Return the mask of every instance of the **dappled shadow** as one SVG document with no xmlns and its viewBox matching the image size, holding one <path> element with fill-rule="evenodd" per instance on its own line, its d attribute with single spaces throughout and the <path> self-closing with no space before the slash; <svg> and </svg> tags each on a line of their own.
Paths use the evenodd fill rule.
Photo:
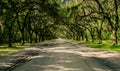
<svg viewBox="0 0 120 71">
<path fill-rule="evenodd" d="M 9 54 L 10 55 L 4 55 L 0 56 L 0 71 L 12 71 L 10 70 L 14 69 L 14 67 L 18 66 L 25 63 L 26 62 L 30 60 L 29 58 L 28 60 L 29 57 L 36 56 L 40 53 L 38 49 L 36 48 L 34 48 L 30 47 L 32 48 L 27 48 L 22 51 L 17 52 Z"/>
<path fill-rule="evenodd" d="M 46 43 L 42 44 L 35 47 L 32 47 L 25 50 L 18 55 L 19 54 L 14 55 L 12 59 L 12 61 L 16 61 L 16 65 L 18 62 L 23 63 L 19 65 L 19 64 L 13 68 L 6 71 L 120 71 L 120 59 L 118 54 L 117 56 L 117 53 L 105 51 L 101 51 L 94 49 L 85 47 L 75 44 L 77 43 L 64 42 L 66 41 L 62 42 L 54 41 L 56 42 Z M 20 62 L 22 60 L 22 59 L 19 61 L 20 58 L 23 58 L 23 62 Z M 118 58 L 118 60 L 116 63 L 116 59 Z M 24 58 L 25 57 L 27 58 Z M 19 59 L 16 59 L 17 58 Z"/>
<path fill-rule="evenodd" d="M 61 52 L 42 52 L 44 53 L 40 52 L 42 53 L 36 56 L 31 57 L 30 60 L 32 61 L 30 61 L 25 64 L 14 69 L 13 71 L 120 71 L 116 69 L 118 69 L 118 65 L 114 67 L 115 66 L 112 66 L 113 64 L 108 61 L 108 60 L 104 58 L 90 57 L 78 55 L 73 53 Z M 111 65 L 112 67 L 110 67 Z"/>
<path fill-rule="evenodd" d="M 68 42 L 61 43 L 57 42 L 52 42 L 50 43 L 45 43 L 40 45 L 39 47 L 50 48 L 57 47 L 62 45 L 62 46 L 67 44 L 71 44 Z"/>
<path fill-rule="evenodd" d="M 36 48 L 43 47 L 42 52 L 45 54 L 41 56 L 43 57 L 34 57 L 33 60 L 35 59 L 37 62 L 37 60 L 42 61 L 37 63 L 40 63 L 38 64 L 33 64 L 34 67 L 39 67 L 39 70 L 44 71 L 119 71 L 120 69 L 120 64 L 118 63 L 116 63 L 116 64 L 111 61 L 108 61 L 113 59 L 115 61 L 117 56 L 119 57 L 119 55 L 116 55 L 117 54 L 113 52 L 103 51 L 98 50 L 85 47 L 74 44 L 74 43 L 65 42 L 63 43 L 47 43 L 42 45 Z M 119 59 L 120 59 L 120 58 L 117 58 Z M 117 62 L 119 62 L 118 60 Z M 42 63 L 40 62 L 44 62 Z"/>
</svg>

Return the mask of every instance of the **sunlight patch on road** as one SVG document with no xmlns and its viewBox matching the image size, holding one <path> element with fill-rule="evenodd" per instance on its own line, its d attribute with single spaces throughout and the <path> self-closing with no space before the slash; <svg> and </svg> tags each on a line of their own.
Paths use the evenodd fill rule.
<svg viewBox="0 0 120 71">
<path fill-rule="evenodd" d="M 47 57 L 42 55 L 40 56 L 34 56 L 27 58 L 30 59 L 40 58 Z"/>
<path fill-rule="evenodd" d="M 63 63 L 69 63 L 73 61 L 67 60 L 60 60 L 56 62 Z"/>
<path fill-rule="evenodd" d="M 40 48 L 31 47 L 29 48 L 23 49 L 28 51 L 32 50 L 32 51 L 36 50 L 40 50 Z"/>
<path fill-rule="evenodd" d="M 55 70 L 60 71 L 68 71 L 68 70 L 72 71 L 81 70 L 79 69 L 69 68 L 56 64 L 57 65 L 52 65 L 42 66 L 40 66 L 46 70 L 42 70 L 45 71 L 57 71 Z"/>
<path fill-rule="evenodd" d="M 0 68 L 2 66 L 6 67 L 10 67 L 13 63 L 0 63 Z"/>
<path fill-rule="evenodd" d="M 68 47 L 55 47 L 53 48 L 45 48 L 43 49 L 54 50 L 64 50 L 70 48 Z"/>
<path fill-rule="evenodd" d="M 73 49 L 69 47 L 55 47 L 53 48 L 45 48 L 44 50 L 47 52 L 55 52 L 60 53 L 58 52 L 65 53 L 71 53 L 71 54 L 83 56 L 88 57 L 98 57 L 105 58 L 112 57 L 116 57 L 120 56 L 119 54 L 113 52 L 105 51 L 100 51 L 92 50 L 92 49 L 87 51 L 85 48 L 80 48 L 82 47 L 75 49 L 74 47 Z M 85 52 L 85 50 L 86 50 L 86 51 Z"/>
</svg>

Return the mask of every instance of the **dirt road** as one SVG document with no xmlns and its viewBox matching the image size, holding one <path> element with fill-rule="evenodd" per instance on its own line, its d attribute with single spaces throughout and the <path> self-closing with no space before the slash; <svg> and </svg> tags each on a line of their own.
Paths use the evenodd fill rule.
<svg viewBox="0 0 120 71">
<path fill-rule="evenodd" d="M 106 51 L 102 51 L 95 49 L 90 48 L 83 46 L 81 46 L 75 43 L 66 42 L 66 41 L 62 39 L 58 39 L 53 42 L 49 43 L 45 43 L 39 46 L 32 48 L 27 49 L 27 51 L 30 55 L 31 54 L 33 55 L 28 57 L 27 58 L 28 61 L 25 61 L 8 71 L 120 71 L 120 55 L 119 53 Z"/>
</svg>

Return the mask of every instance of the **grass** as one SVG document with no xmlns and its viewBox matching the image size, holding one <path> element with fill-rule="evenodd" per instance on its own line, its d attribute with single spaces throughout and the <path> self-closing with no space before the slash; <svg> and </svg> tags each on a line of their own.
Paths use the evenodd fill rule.
<svg viewBox="0 0 120 71">
<path fill-rule="evenodd" d="M 86 44 L 86 46 L 93 48 L 95 48 L 103 50 L 107 50 L 120 52 L 120 45 L 114 46 L 110 44 Z"/>
<path fill-rule="evenodd" d="M 13 53 L 17 51 L 21 50 L 25 48 L 27 48 L 31 46 L 35 45 L 35 43 L 30 43 L 32 44 L 28 43 L 24 44 L 26 45 L 22 45 L 19 43 L 16 43 L 12 44 L 12 47 L 8 47 L 8 46 L 9 45 L 5 44 L 0 45 L 0 55 L 8 54 L 12 52 Z"/>
<path fill-rule="evenodd" d="M 120 45 L 112 46 L 114 45 L 108 44 L 87 44 L 88 47 L 95 48 L 103 50 L 107 50 L 120 52 Z"/>
<path fill-rule="evenodd" d="M 1 48 L 0 46 L 0 55 L 5 55 L 11 53 L 13 53 L 22 49 L 24 48 L 20 47 L 7 47 Z"/>
<path fill-rule="evenodd" d="M 114 46 L 113 46 L 111 41 L 109 40 L 105 40 L 104 39 L 103 44 L 98 44 L 98 42 L 96 40 L 95 43 L 89 42 L 91 41 L 87 42 L 83 41 L 78 41 L 72 40 L 72 42 L 74 42 L 84 45 L 88 47 L 94 48 L 102 50 L 115 51 L 120 52 L 120 41 L 118 45 Z"/>
<path fill-rule="evenodd" d="M 27 47 L 38 45 L 40 43 L 26 43 L 23 45 L 20 44 L 22 43 L 14 43 L 13 42 L 12 47 L 8 47 L 8 45 L 6 44 L 0 44 L 0 55 L 8 54 L 12 52 L 13 53 L 17 51 L 21 50 L 25 48 L 29 48 Z M 43 42 L 50 42 L 54 40 L 52 40 L 46 40 Z"/>
<path fill-rule="evenodd" d="M 6 54 L 10 52 L 7 51 L 0 51 L 0 55 Z"/>
</svg>

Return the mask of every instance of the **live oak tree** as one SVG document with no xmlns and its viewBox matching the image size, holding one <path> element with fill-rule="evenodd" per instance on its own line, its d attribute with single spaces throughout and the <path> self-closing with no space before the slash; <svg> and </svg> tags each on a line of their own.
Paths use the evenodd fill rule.
<svg viewBox="0 0 120 71">
<path fill-rule="evenodd" d="M 98 43 L 102 44 L 102 40 L 107 39 L 111 39 L 111 37 L 110 35 L 112 34 L 113 41 L 113 45 L 117 45 L 119 37 L 118 38 L 119 34 L 118 31 L 120 31 L 119 26 L 119 12 L 120 8 L 119 7 L 120 1 L 116 0 L 61 0 L 63 1 L 59 0 L 0 0 L 0 33 L 0 38 L 4 44 L 6 40 L 10 47 L 12 46 L 12 43 L 17 42 L 22 42 L 20 43 L 24 44 L 29 41 L 31 44 L 34 39 L 35 42 L 45 41 L 43 40 L 59 37 L 63 37 L 65 38 L 84 41 L 84 40 L 88 41 L 92 40 L 92 42 L 99 40 Z M 1 39 L 5 37 L 6 38 L 6 39 L 5 39 Z M 108 36 L 110 37 L 105 37 Z"/>
<path fill-rule="evenodd" d="M 119 6 L 118 5 L 118 0 L 108 0 L 110 1 L 106 0 L 107 1 L 93 0 L 98 4 L 100 11 L 97 13 L 100 13 L 104 18 L 108 20 L 109 24 L 111 27 L 113 35 L 113 45 L 117 45 L 118 41 L 117 34 L 119 21 L 118 23 L 119 20 L 119 16 L 118 9 Z"/>
</svg>

